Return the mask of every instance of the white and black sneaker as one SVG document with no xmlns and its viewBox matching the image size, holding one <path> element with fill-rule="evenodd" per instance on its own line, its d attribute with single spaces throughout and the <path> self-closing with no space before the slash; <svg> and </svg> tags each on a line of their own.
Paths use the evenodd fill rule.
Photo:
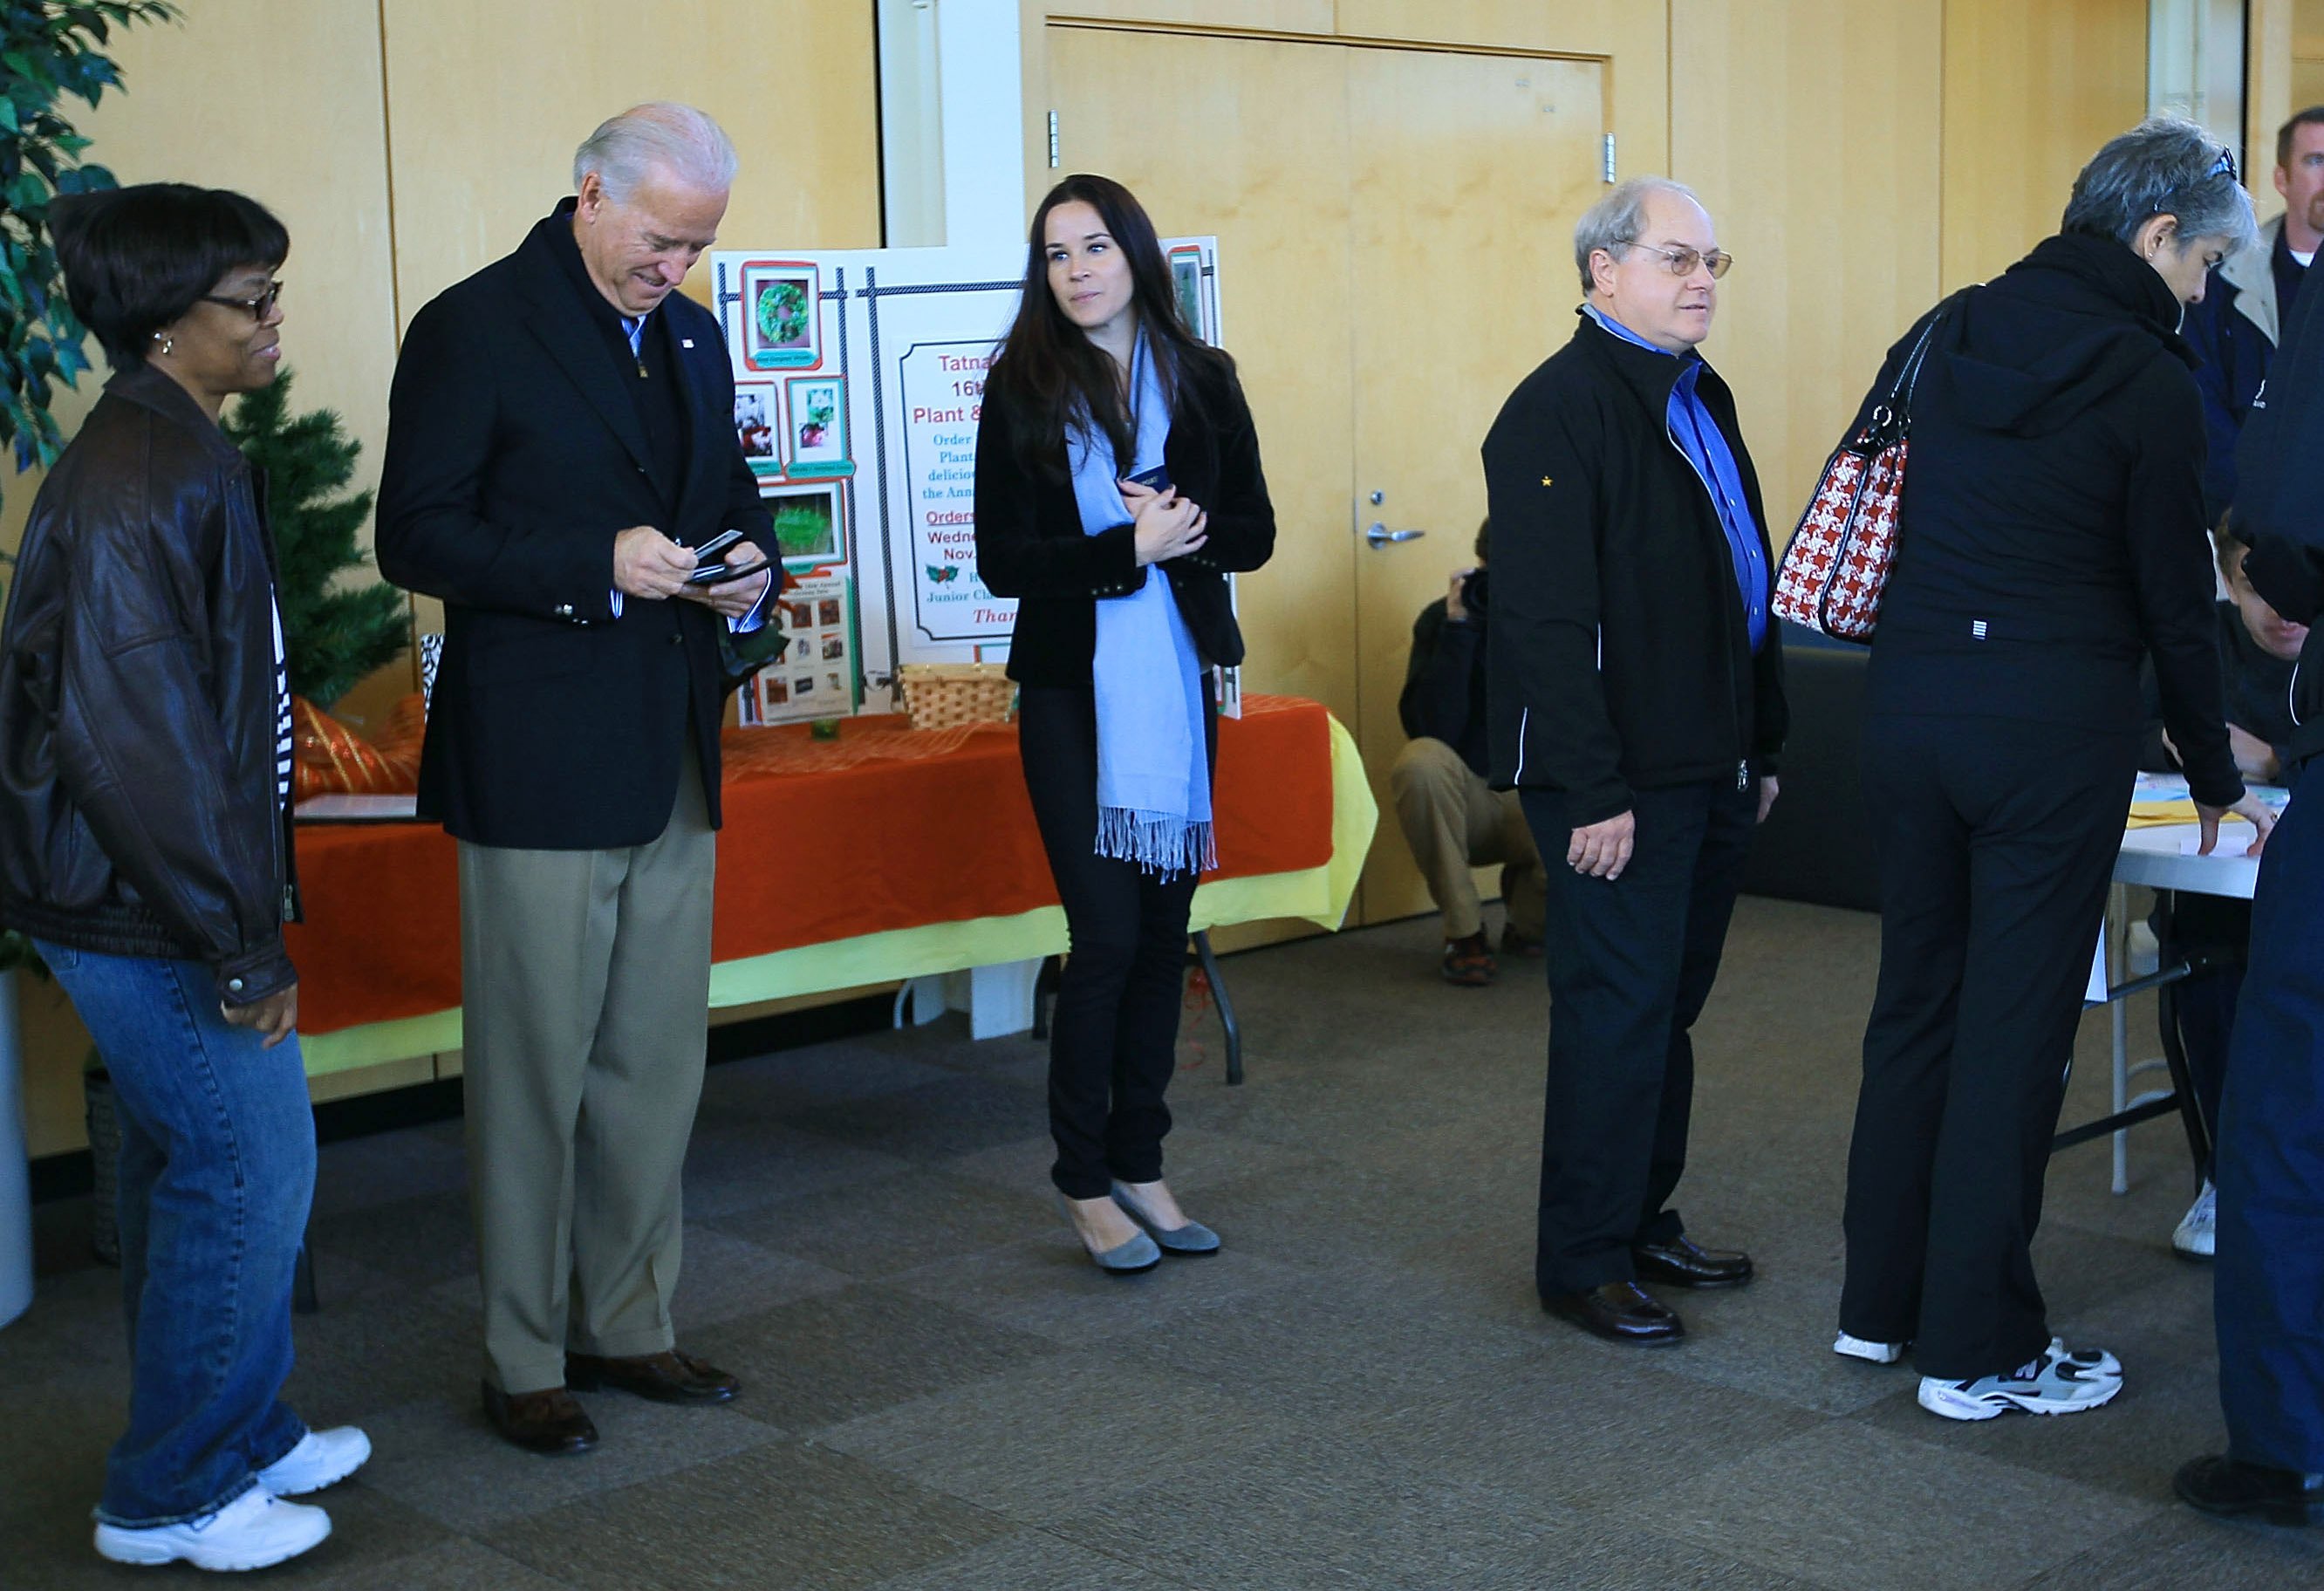
<svg viewBox="0 0 2324 1591">
<path fill-rule="evenodd" d="M 2067 1414 L 2098 1407 L 2112 1400 L 2123 1388 L 2119 1363 L 2102 1350 L 2069 1351 L 2055 1338 L 2041 1356 L 2012 1372 L 1958 1382 L 1923 1376 L 1917 1396 L 1922 1407 L 1942 1417 L 1959 1421 L 1985 1421 L 2015 1410 L 2040 1415 Z"/>
<path fill-rule="evenodd" d="M 2206 1178 L 2198 1196 L 2175 1229 L 2172 1238 L 2173 1249 L 2179 1254 L 2191 1258 L 2210 1259 L 2215 1254 L 2216 1190 L 2211 1181 Z"/>
<path fill-rule="evenodd" d="M 1894 1365 L 1902 1359 L 1910 1344 L 1902 1342 L 1884 1342 L 1856 1338 L 1841 1330 L 1836 1334 L 1832 1350 L 1836 1354 L 1879 1366 Z"/>
</svg>

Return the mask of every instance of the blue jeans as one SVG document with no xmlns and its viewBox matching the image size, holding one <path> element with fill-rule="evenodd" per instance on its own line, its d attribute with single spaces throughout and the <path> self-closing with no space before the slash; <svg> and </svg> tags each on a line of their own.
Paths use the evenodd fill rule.
<svg viewBox="0 0 2324 1591">
<path fill-rule="evenodd" d="M 291 1365 L 290 1299 L 293 1272 L 312 1196 L 316 1155 L 312 1116 L 296 1035 L 267 1050 L 255 1032 L 224 1021 L 211 970 L 200 961 L 115 956 L 35 942 L 89 1031 L 112 1078 L 120 1127 L 119 1227 L 133 1379 L 128 1428 L 110 1453 L 98 1520 L 128 1528 L 171 1523 L 212 1513 L 252 1486 L 255 1472 L 289 1453 L 306 1429 L 278 1398 Z"/>
</svg>

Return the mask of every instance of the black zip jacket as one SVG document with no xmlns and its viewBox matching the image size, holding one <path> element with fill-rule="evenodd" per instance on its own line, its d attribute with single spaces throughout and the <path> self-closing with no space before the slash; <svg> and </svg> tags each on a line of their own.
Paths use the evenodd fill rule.
<svg viewBox="0 0 2324 1591">
<path fill-rule="evenodd" d="M 1937 330 L 1914 396 L 1896 556 L 1885 593 L 1868 680 L 1868 710 L 1886 713 L 2002 717 L 2140 733 L 2146 720 L 2138 689 L 2142 653 L 2152 653 L 2162 712 L 2198 800 L 2224 806 L 2243 796 L 2226 732 L 2209 549 L 2202 514 L 2203 417 L 2187 345 L 2176 334 L 2180 306 L 2160 276 L 2126 246 L 2110 239 L 2062 235 L 2045 241 L 1997 280 L 1961 295 Z M 1863 407 L 1886 395 L 1911 337 L 1897 344 Z"/>
<path fill-rule="evenodd" d="M 0 920 L 28 934 L 103 954 L 199 960 L 214 967 L 221 1003 L 244 1006 L 294 982 L 281 926 L 297 916 L 290 821 L 278 786 L 272 545 L 261 511 L 263 491 L 243 456 L 171 378 L 143 366 L 116 375 L 43 483 L 31 511 L 8 602 L 0 666 Z"/>
<path fill-rule="evenodd" d="M 1667 402 L 1685 363 L 1618 339 L 1583 314 L 1572 340 L 1529 375 L 1507 400 L 1482 446 L 1492 533 L 1493 612 L 1488 633 L 1491 783 L 1564 792 L 1568 823 L 1581 827 L 1628 811 L 1633 789 L 1774 773 L 1787 726 L 1779 635 L 1772 624 L 1755 655 L 1724 530 L 1708 488 L 1667 430 Z M 1765 548 L 1766 515 L 1728 386 L 1705 364 L 1696 388 L 1733 452 Z"/>
<path fill-rule="evenodd" d="M 1093 681 L 1097 600 L 1141 590 L 1152 566 L 1137 564 L 1133 526 L 1124 524 L 1093 536 L 1084 534 L 1061 445 L 1052 470 L 1028 471 L 1019 458 L 1016 435 L 1028 422 L 1004 392 L 989 389 L 980 418 L 975 468 L 975 540 L 978 576 L 994 595 L 1019 599 L 1007 672 L 1011 679 L 1036 685 L 1087 685 Z M 1204 662 L 1230 667 L 1241 663 L 1245 651 L 1223 575 L 1260 568 L 1271 554 L 1276 525 L 1250 410 L 1230 365 L 1190 363 L 1202 418 L 1176 416 L 1164 446 L 1165 464 L 1176 490 L 1210 515 L 1204 546 L 1160 565 Z"/>
<path fill-rule="evenodd" d="M 1462 621 L 1449 620 L 1447 600 L 1440 598 L 1425 607 L 1415 622 L 1406 678 L 1399 700 L 1399 720 L 1409 739 L 1433 738 L 1450 745 L 1480 777 L 1489 774 L 1489 759 L 1487 720 L 1486 614 L 1475 607 Z M 1469 582 L 1470 601 L 1481 600 L 1485 582 L 1480 572 Z"/>
</svg>

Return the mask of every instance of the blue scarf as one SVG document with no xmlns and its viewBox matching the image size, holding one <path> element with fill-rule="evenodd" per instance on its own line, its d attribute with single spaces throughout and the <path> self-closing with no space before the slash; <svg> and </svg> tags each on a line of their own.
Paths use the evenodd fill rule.
<svg viewBox="0 0 2324 1591">
<path fill-rule="evenodd" d="M 1093 673 L 1098 759 L 1096 854 L 1130 861 L 1163 879 L 1215 866 L 1199 658 L 1167 577 L 1157 566 L 1147 566 L 1139 589 L 1126 596 L 1097 599 Z M 1110 438 L 1084 417 L 1068 435 L 1068 458 L 1083 529 L 1092 536 L 1133 520 L 1119 490 L 1118 480 L 1161 465 L 1171 407 L 1143 332 L 1132 354 L 1130 385 L 1136 455 L 1128 467 L 1119 467 Z"/>
</svg>

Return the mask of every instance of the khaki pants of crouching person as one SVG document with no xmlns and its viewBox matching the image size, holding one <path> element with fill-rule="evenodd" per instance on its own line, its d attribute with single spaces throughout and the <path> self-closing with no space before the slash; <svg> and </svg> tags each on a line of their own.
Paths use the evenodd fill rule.
<svg viewBox="0 0 2324 1591">
<path fill-rule="evenodd" d="M 1425 737 L 1407 742 L 1390 768 L 1389 783 L 1399 823 L 1434 902 L 1443 916 L 1443 936 L 1449 943 L 1481 932 L 1481 906 L 1471 868 L 1500 863 L 1503 898 L 1510 924 L 1521 934 L 1538 942 L 1544 933 L 1545 883 L 1541 860 L 1515 792 L 1494 792 L 1447 742 Z"/>
</svg>

